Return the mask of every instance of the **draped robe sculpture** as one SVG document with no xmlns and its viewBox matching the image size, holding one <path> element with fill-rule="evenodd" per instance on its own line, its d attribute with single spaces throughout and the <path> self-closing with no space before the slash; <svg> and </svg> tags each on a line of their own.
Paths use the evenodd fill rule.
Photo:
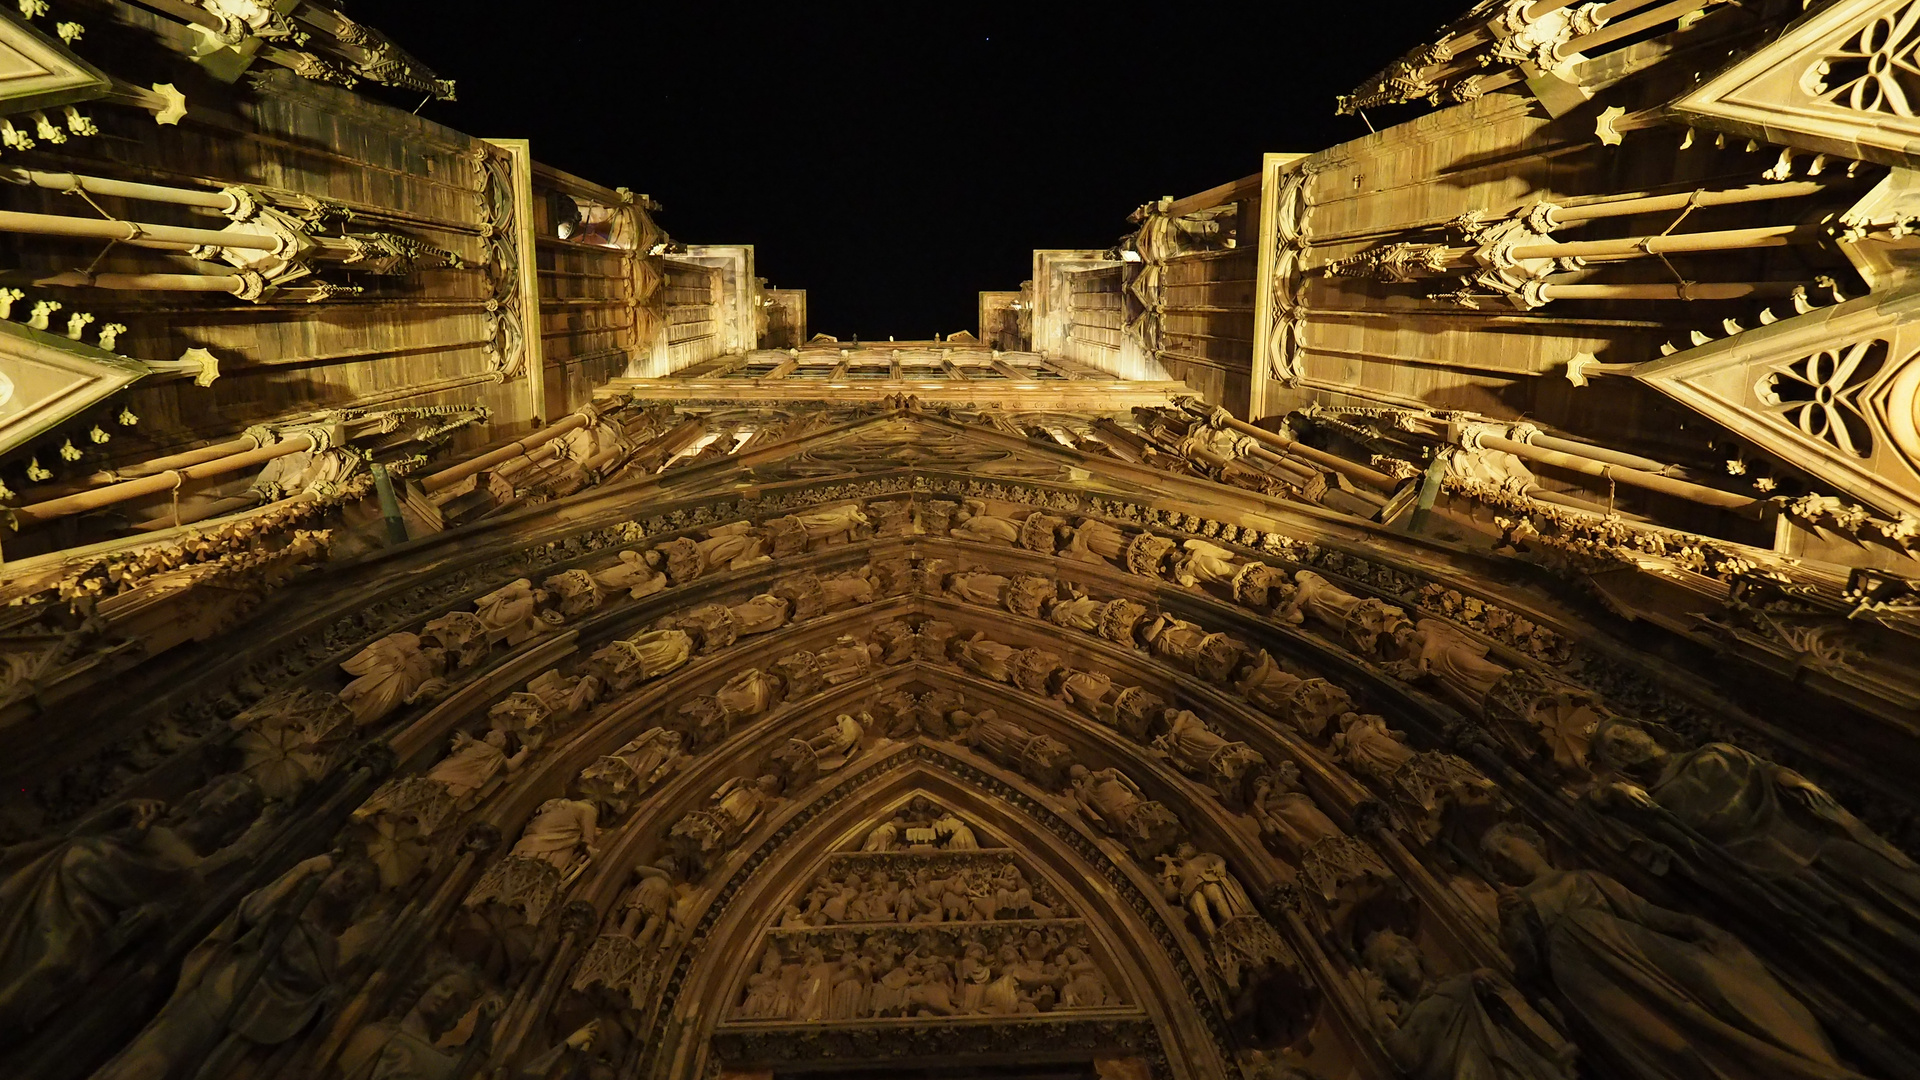
<svg viewBox="0 0 1920 1080">
<path fill-rule="evenodd" d="M 1638 1080 L 1809 1078 L 1855 1080 L 1860 1075 L 1840 1064 L 1826 1035 L 1805 1005 L 1793 996 L 1739 940 L 1700 918 L 1657 907 L 1602 873 L 1556 869 L 1539 852 L 1539 839 L 1524 827 L 1503 824 L 1490 829 L 1480 844 L 1487 859 L 1517 890 L 1502 906 L 1502 940 L 1521 974 L 1550 988 L 1561 1013 L 1582 1034 L 1582 1047 L 1606 1058 L 1618 1074 Z"/>
</svg>

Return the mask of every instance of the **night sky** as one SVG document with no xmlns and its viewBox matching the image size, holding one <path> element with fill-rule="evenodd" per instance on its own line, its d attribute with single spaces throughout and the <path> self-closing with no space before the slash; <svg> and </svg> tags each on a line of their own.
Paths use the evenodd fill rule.
<svg viewBox="0 0 1920 1080">
<path fill-rule="evenodd" d="M 809 289 L 810 332 L 909 339 L 976 327 L 977 291 L 1018 288 L 1036 247 L 1106 247 L 1127 230 L 1126 214 L 1159 195 L 1183 196 L 1257 172 L 1263 151 L 1313 151 L 1366 133 L 1360 118 L 1333 116 L 1333 99 L 1417 44 L 1468 4 L 1283 0 L 1241 5 L 1164 4 L 1139 14 L 1117 5 L 917 4 L 822 12 L 798 3 L 775 15 L 743 5 L 562 0 L 495 5 L 501 16 L 483 19 L 474 0 L 412 0 L 351 9 L 459 85 L 459 102 L 427 104 L 422 114 L 481 137 L 528 137 L 539 160 L 608 186 L 628 186 L 665 204 L 659 223 L 681 242 L 755 244 L 759 273 L 777 287 Z M 1372 117 L 1380 125 L 1413 114 L 1403 108 Z"/>
</svg>

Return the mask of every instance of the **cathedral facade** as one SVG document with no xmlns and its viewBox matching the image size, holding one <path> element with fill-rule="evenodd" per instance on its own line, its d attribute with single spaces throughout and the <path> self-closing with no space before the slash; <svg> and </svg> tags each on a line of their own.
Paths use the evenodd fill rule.
<svg viewBox="0 0 1920 1080">
<path fill-rule="evenodd" d="M 409 111 L 456 88 L 381 33 L 319 0 L 24 0 L 0 14 L 0 527 L 0 1075 L 28 1080 L 833 1080 L 1623 1080 L 1920 1079 L 1920 329 L 1912 282 L 1920 17 L 1917 0 L 1485 0 L 1329 107 L 1366 117 L 1371 136 L 1325 149 L 1283 148 L 1203 193 L 1145 200 L 1109 249 L 1035 249 L 1031 280 L 980 294 L 980 326 L 936 340 L 873 343 L 809 333 L 806 293 L 756 277 L 753 246 L 672 239 L 652 198 L 542 165 L 532 141 L 477 139 Z"/>
</svg>

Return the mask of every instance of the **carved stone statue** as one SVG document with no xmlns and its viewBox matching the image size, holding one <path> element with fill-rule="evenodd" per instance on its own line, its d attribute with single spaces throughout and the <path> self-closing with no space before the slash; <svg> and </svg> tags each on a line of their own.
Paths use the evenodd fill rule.
<svg viewBox="0 0 1920 1080">
<path fill-rule="evenodd" d="M 761 594 L 742 604 L 734 605 L 730 608 L 733 623 L 738 637 L 773 631 L 785 625 L 789 621 L 791 606 L 788 601 L 770 594 Z"/>
<path fill-rule="evenodd" d="M 1363 656 L 1376 654 L 1381 638 L 1392 640 L 1409 622 L 1402 609 L 1375 598 L 1363 599 L 1345 591 L 1313 571 L 1301 570 L 1295 574 L 1297 589 L 1278 614 L 1284 620 L 1298 624 L 1309 618 L 1324 626 Z"/>
<path fill-rule="evenodd" d="M 845 542 L 854 538 L 856 531 L 871 528 L 871 522 L 857 503 L 806 512 L 793 515 L 805 531 L 810 543 L 817 544 L 824 543 L 828 544 Z"/>
<path fill-rule="evenodd" d="M 481 661 L 492 648 L 485 625 L 473 612 L 455 611 L 430 621 L 423 627 L 420 636 L 420 647 L 430 655 L 437 649 L 451 671 L 463 670 Z"/>
<path fill-rule="evenodd" d="M 473 972 L 458 967 L 439 976 L 423 991 L 403 1018 L 368 1024 L 355 1033 L 340 1054 L 339 1065 L 344 1076 L 374 1080 L 454 1080 L 463 1052 L 459 1044 L 441 1046 L 442 1040 L 451 1033 L 484 992 L 484 986 Z"/>
<path fill-rule="evenodd" d="M 1191 623 L 1163 615 L 1148 626 L 1143 635 L 1153 654 L 1184 667 L 1213 682 L 1224 683 L 1239 664 L 1244 652 L 1242 647 L 1225 634 L 1209 632 Z"/>
<path fill-rule="evenodd" d="M 862 643 L 850 636 L 841 636 L 832 647 L 819 651 L 820 675 L 828 686 L 840 685 L 866 676 L 871 670 L 875 658 L 876 647 Z"/>
<path fill-rule="evenodd" d="M 530 580 L 523 577 L 475 600 L 475 613 L 486 628 L 490 642 L 517 645 L 541 633 L 551 630 L 560 620 L 556 612 L 550 619 L 539 609 L 549 598 L 547 591 L 535 589 Z"/>
<path fill-rule="evenodd" d="M 1095 635 L 1100 631 L 1102 615 L 1106 605 L 1104 601 L 1077 595 L 1071 599 L 1054 603 L 1047 617 L 1055 625 Z"/>
<path fill-rule="evenodd" d="M 380 816 L 412 820 L 421 835 L 430 837 L 447 818 L 469 810 L 493 791 L 524 762 L 532 748 L 524 746 L 509 756 L 510 737 L 506 731 L 494 728 L 479 740 L 460 730 L 455 733 L 448 754 L 419 776 L 398 778 L 386 784 L 352 813 L 355 821 L 367 821 Z"/>
<path fill-rule="evenodd" d="M 687 632 L 697 641 L 700 652 L 711 653 L 731 646 L 738 638 L 740 632 L 733 609 L 716 603 L 699 605 L 676 612 L 658 624 L 660 629 L 677 629 Z"/>
<path fill-rule="evenodd" d="M 424 691 L 441 673 L 441 655 L 422 649 L 420 636 L 402 632 L 388 635 L 372 642 L 351 658 L 341 663 L 341 669 L 356 678 L 340 691 L 339 698 L 352 711 L 356 727 L 363 727 L 389 714 Z"/>
<path fill-rule="evenodd" d="M 341 973 L 356 957 L 342 954 L 341 940 L 361 904 L 377 886 L 377 871 L 368 862 L 321 856 L 297 864 L 274 882 L 248 895 L 186 958 L 171 999 L 131 1043 L 93 1075 L 99 1080 L 187 1080 L 205 1064 L 209 1053 L 229 1035 L 254 1046 L 276 1046 L 300 1034 L 322 1008 Z"/>
<path fill-rule="evenodd" d="M 1418 948 L 1404 936 L 1385 930 L 1370 934 L 1363 951 L 1367 974 L 1361 993 L 1374 1014 L 1375 1025 L 1394 1063 L 1410 1080 L 1454 1080 L 1465 1077 L 1499 1077 L 1508 1080 L 1573 1080 L 1575 1048 L 1501 975 L 1485 968 L 1437 980 L 1429 976 Z"/>
<path fill-rule="evenodd" d="M 642 633 L 629 638 L 615 640 L 593 654 L 592 662 L 603 672 L 608 683 L 616 689 L 623 692 L 643 682 L 656 678 L 685 664 L 693 656 L 694 644 L 692 637 L 683 630 L 656 630 Z"/>
<path fill-rule="evenodd" d="M 605 595 L 596 579 L 585 570 L 571 569 L 545 579 L 543 587 L 555 601 L 559 614 L 566 618 L 576 618 L 596 611 L 604 601 Z"/>
<path fill-rule="evenodd" d="M 1283 720 L 1308 737 L 1319 740 L 1324 733 L 1329 720 L 1353 709 L 1353 703 L 1346 691 L 1321 678 L 1303 678 L 1287 672 L 1264 650 L 1257 650 L 1244 672 L 1235 683 L 1238 690 L 1252 702 L 1275 717 Z"/>
<path fill-rule="evenodd" d="M 1332 737 L 1331 746 L 1336 760 L 1392 796 L 1430 838 L 1438 831 L 1441 815 L 1448 806 L 1484 805 L 1492 799 L 1495 786 L 1468 763 L 1450 752 L 1416 751 L 1407 745 L 1402 734 L 1387 727 L 1385 718 L 1372 714 L 1346 713 L 1340 719 L 1341 731 Z"/>
<path fill-rule="evenodd" d="M 1501 824 L 1488 831 L 1480 846 L 1490 865 L 1517 890 L 1502 905 L 1502 939 L 1521 979 L 1541 983 L 1588 1049 L 1605 1058 L 1617 1074 L 1643 1080 L 1713 1075 L 1733 1080 L 1789 1077 L 1852 1080 L 1860 1075 L 1839 1064 L 1827 1036 L 1804 1004 L 1791 995 L 1740 941 L 1703 919 L 1657 907 L 1602 873 L 1556 869 L 1541 855 L 1539 838 L 1523 826 Z"/>
<path fill-rule="evenodd" d="M 790 617 L 796 621 L 811 619 L 825 612 L 826 608 L 824 588 L 818 575 L 811 572 L 802 572 L 785 576 L 769 590 L 772 596 L 786 601 L 790 606 Z"/>
<path fill-rule="evenodd" d="M 873 581 L 862 570 L 854 570 L 825 579 L 822 583 L 822 604 L 827 613 L 871 603 L 876 599 Z"/>
<path fill-rule="evenodd" d="M 1210 784 L 1223 799 L 1235 806 L 1244 806 L 1249 782 L 1267 767 L 1264 756 L 1243 742 L 1229 741 L 1214 731 L 1193 712 L 1182 710 L 1172 716 L 1167 730 L 1153 741 L 1153 747 L 1165 754 L 1181 771 Z"/>
<path fill-rule="evenodd" d="M 985 639 L 984 634 L 976 633 L 971 639 L 951 645 L 952 657 L 960 666 L 984 678 L 998 682 L 1011 682 L 1012 674 L 1011 661 L 1017 650 L 1012 647 Z"/>
<path fill-rule="evenodd" d="M 1072 755 L 1064 744 L 1049 736 L 1035 733 L 1013 722 L 999 718 L 992 710 L 984 710 L 975 717 L 967 736 L 967 743 L 1001 764 L 1014 769 L 1048 790 L 1056 790 L 1064 786 Z"/>
<path fill-rule="evenodd" d="M 1602 805 L 1663 812 L 1762 878 L 1791 892 L 1818 910 L 1842 912 L 1854 932 L 1920 961 L 1920 867 L 1838 804 L 1831 795 L 1793 771 L 1728 743 L 1710 743 L 1683 753 L 1670 753 L 1638 725 L 1616 720 L 1602 726 L 1595 744 L 1601 759 L 1629 782 L 1608 785 L 1595 793 Z"/>
<path fill-rule="evenodd" d="M 0 851 L 0 1032 L 20 1031 L 42 1021 L 124 945 L 159 924 L 174 907 L 193 898 L 192 877 L 243 856 L 252 845 L 237 840 L 259 816 L 264 801 L 258 786 L 245 776 L 232 775 L 210 784 L 181 820 L 163 823 L 165 805 L 155 800 L 129 800 L 80 825 L 69 835 L 24 843 Z"/>
<path fill-rule="evenodd" d="M 780 701 L 780 687 L 777 680 L 756 668 L 750 668 L 730 679 L 715 695 L 716 702 L 726 714 L 730 724 L 737 723 L 764 714 Z"/>
<path fill-rule="evenodd" d="M 1424 618 L 1399 635 L 1398 648 L 1409 656 L 1407 663 L 1417 672 L 1432 677 L 1458 702 L 1470 709 L 1478 709 L 1490 689 L 1513 669 L 1487 659 L 1489 646 L 1476 642 L 1444 620 Z"/>
<path fill-rule="evenodd" d="M 710 573 L 725 569 L 739 570 L 758 563 L 768 561 L 767 540 L 748 522 L 741 521 L 708 530 L 708 539 L 696 543 L 702 573 Z"/>
<path fill-rule="evenodd" d="M 232 744 L 242 755 L 241 771 L 253 779 L 267 798 L 285 802 L 297 797 L 326 773 L 356 728 L 352 710 L 336 696 L 305 690 L 297 690 L 268 697 L 245 710 L 229 723 L 238 734 Z"/>
<path fill-rule="evenodd" d="M 1024 573 L 1012 577 L 1004 601 L 1005 608 L 1011 612 L 1031 618 L 1041 618 L 1058 595 L 1059 585 L 1054 578 L 1040 574 Z"/>
<path fill-rule="evenodd" d="M 1181 843 L 1173 855 L 1162 855 L 1157 859 L 1162 865 L 1161 882 L 1167 900 L 1181 904 L 1193 917 L 1205 937 L 1214 937 L 1222 925 L 1244 916 L 1258 916 L 1258 911 L 1221 856 L 1198 851 L 1191 843 Z"/>
<path fill-rule="evenodd" d="M 593 578 L 600 587 L 610 593 L 626 591 L 632 599 L 640 599 L 666 589 L 669 583 L 667 575 L 660 571 L 661 556 L 652 551 L 630 550 L 619 552 L 619 561 L 609 568 L 593 573 Z"/>
<path fill-rule="evenodd" d="M 948 594 L 969 603 L 984 606 L 998 608 L 1004 605 L 1010 581 L 1008 577 L 979 570 L 952 574 L 947 580 Z"/>
<path fill-rule="evenodd" d="M 507 856 L 490 866 L 467 896 L 465 905 L 472 908 L 490 902 L 522 910 L 529 925 L 538 924 L 567 885 L 584 872 L 597 852 L 599 807 L 593 802 L 560 798 L 547 800 L 535 812 Z"/>
<path fill-rule="evenodd" d="M 682 733 L 661 727 L 654 727 L 638 736 L 611 754 L 598 759 L 583 770 L 579 777 L 579 788 L 587 797 L 607 806 L 614 815 L 622 815 L 656 784 L 674 771 L 685 759 Z"/>
<path fill-rule="evenodd" d="M 881 538 L 914 535 L 918 532 L 914 503 L 906 500 L 886 500 L 869 503 L 865 510 L 873 525 L 874 535 Z"/>
<path fill-rule="evenodd" d="M 1379 901 L 1401 901 L 1406 889 L 1373 848 L 1343 832 L 1299 786 L 1297 765 L 1285 760 L 1274 771 L 1255 780 L 1251 811 L 1269 847 L 1292 862 L 1326 905 L 1336 925 L 1344 925 L 1352 914 Z"/>
<path fill-rule="evenodd" d="M 1112 698 L 1111 718 L 1103 713 L 1097 717 L 1111 724 L 1137 741 L 1147 741 L 1151 734 L 1165 727 L 1175 712 L 1158 696 L 1142 687 L 1121 688 Z"/>
<path fill-rule="evenodd" d="M 698 751 L 714 745 L 725 739 L 731 732 L 731 717 L 719 704 L 715 696 L 699 696 L 684 700 L 672 713 L 668 724 L 685 734 L 689 751 Z"/>
<path fill-rule="evenodd" d="M 1184 586 L 1223 585 L 1230 587 L 1242 568 L 1234 552 L 1203 540 L 1193 539 L 1183 542 L 1184 554 L 1175 565 L 1173 573 L 1175 580 Z"/>
<path fill-rule="evenodd" d="M 1060 681 L 1060 695 L 1078 711 L 1087 716 L 1109 724 L 1113 724 L 1111 700 L 1113 689 L 1112 680 L 1104 674 L 1075 669 L 1071 669 Z"/>
<path fill-rule="evenodd" d="M 1078 561 L 1119 563 L 1123 558 L 1129 536 L 1120 529 L 1094 519 L 1084 518 L 1072 530 L 1065 547 L 1060 550 L 1061 557 Z"/>
<path fill-rule="evenodd" d="M 809 782 L 820 772 L 832 772 L 843 766 L 857 753 L 865 732 L 864 719 L 869 725 L 873 719 L 863 712 L 861 720 L 843 712 L 827 728 L 807 738 L 794 738 L 772 756 L 789 790 Z"/>
<path fill-rule="evenodd" d="M 984 543 L 1012 545 L 1019 543 L 1021 535 L 1020 523 L 1011 519 L 990 515 L 984 500 L 966 499 L 955 516 L 950 535 L 956 538 Z"/>
<path fill-rule="evenodd" d="M 1593 694 L 1577 686 L 1528 671 L 1512 671 L 1498 679 L 1483 697 L 1484 714 L 1494 732 L 1519 748 L 1526 756 L 1545 755 L 1564 771 L 1582 777 L 1587 771 L 1594 738 L 1611 713 Z"/>
<path fill-rule="evenodd" d="M 669 839 L 684 863 L 703 873 L 710 867 L 713 859 L 738 842 L 764 810 L 778 799 L 781 784 L 778 776 L 767 774 L 753 780 L 737 777 L 729 780 L 712 794 L 709 807 L 688 813 L 671 827 Z"/>
<path fill-rule="evenodd" d="M 625 994 L 634 1008 L 643 1007 L 652 984 L 657 950 L 671 946 L 679 929 L 675 918 L 676 906 L 685 901 L 689 886 L 674 883 L 679 869 L 673 855 L 660 858 L 656 864 L 635 866 L 636 883 L 624 894 L 616 908 L 621 920 L 611 931 L 600 933 L 575 969 L 571 986 L 580 991 L 597 984 Z"/>
<path fill-rule="evenodd" d="M 781 681 L 783 688 L 783 699 L 790 703 L 817 693 L 824 685 L 818 657 L 810 651 L 800 650 L 782 657 L 769 666 L 770 673 Z"/>
<path fill-rule="evenodd" d="M 1068 771 L 1077 806 L 1096 826 L 1127 845 L 1142 862 L 1151 862 L 1172 848 L 1182 837 L 1184 829 L 1178 817 L 1161 803 L 1147 800 L 1136 784 L 1116 767 L 1091 772 L 1084 766 L 1076 764 Z"/>
<path fill-rule="evenodd" d="M 912 626 L 903 620 L 895 619 L 879 624 L 870 635 L 869 642 L 878 649 L 878 662 L 889 665 L 902 664 L 914 658 L 916 645 L 916 636 Z"/>
</svg>

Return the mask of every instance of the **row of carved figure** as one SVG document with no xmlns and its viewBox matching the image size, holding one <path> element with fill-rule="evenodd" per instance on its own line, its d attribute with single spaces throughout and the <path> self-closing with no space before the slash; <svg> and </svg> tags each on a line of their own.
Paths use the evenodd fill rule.
<svg viewBox="0 0 1920 1080">
<path fill-rule="evenodd" d="M 848 923 L 933 923 L 957 921 L 1065 917 L 1071 914 L 1061 903 L 1042 903 L 1017 865 L 1007 862 L 972 865 L 933 864 L 893 873 L 876 868 L 864 878 L 853 872 L 837 880 L 823 873 L 811 889 L 783 910 L 778 924 L 783 930 Z"/>
<path fill-rule="evenodd" d="M 854 1019 L 975 1015 L 1012 1016 L 1111 1007 L 1123 1004 L 1083 937 L 1056 928 L 1028 931 L 1020 941 L 1007 940 L 994 949 L 987 942 L 943 939 L 915 945 L 888 934 L 848 940 L 835 949 L 809 939 L 770 941 L 757 971 L 749 976 L 732 1017 L 737 1021 L 841 1021 Z"/>
<path fill-rule="evenodd" d="M 1656 805 L 1770 879 L 1796 887 L 1828 908 L 1835 903 L 1852 917 L 1884 911 L 1876 923 L 1897 943 L 1909 930 L 1915 892 L 1913 866 L 1797 776 L 1727 745 L 1672 755 L 1631 725 L 1609 725 L 1602 758 L 1618 743 L 1622 770 L 1644 780 L 1640 787 Z M 169 894 L 120 886 L 122 880 L 157 862 L 160 872 L 176 874 L 226 847 L 238 852 L 217 808 L 197 825 L 198 808 L 188 808 L 164 827 L 150 811 L 142 824 L 139 810 L 128 807 L 37 853 L 9 851 L 9 866 L 32 866 L 23 874 L 8 874 L 8 912 L 31 911 L 24 924 L 30 931 L 8 939 L 8 972 L 18 1000 L 29 1000 L 37 1007 L 58 999 L 34 989 L 68 984 L 97 970 L 99 956 L 112 954 L 122 915 L 138 928 L 137 904 L 157 895 L 164 907 Z M 716 798 L 716 804 L 754 802 L 753 813 L 734 819 L 749 823 L 780 786 L 777 776 L 771 782 L 741 781 Z M 254 793 L 225 800 L 235 808 L 233 834 L 260 820 L 258 780 L 227 778 L 226 788 Z M 113 871 L 102 879 L 70 869 L 68 858 L 78 852 L 92 852 Z M 200 835 L 189 857 L 153 835 L 163 829 Z M 336 709 L 286 710 L 335 729 L 342 721 Z M 1798 855 L 1777 865 L 1767 862 L 1764 855 L 1779 843 Z M 200 794 L 201 807 L 216 806 L 225 798 L 212 788 Z M 1620 805 L 1630 812 L 1639 802 L 1632 789 L 1624 789 Z M 509 735 L 506 746 L 490 746 L 506 761 L 514 756 Z M 1261 776 L 1250 785 L 1259 796 Z M 1313 625 L 1335 625 L 1316 616 Z M 113 925 L 112 934 L 91 928 Z M 48 925 L 61 932 L 39 934 Z"/>
</svg>

